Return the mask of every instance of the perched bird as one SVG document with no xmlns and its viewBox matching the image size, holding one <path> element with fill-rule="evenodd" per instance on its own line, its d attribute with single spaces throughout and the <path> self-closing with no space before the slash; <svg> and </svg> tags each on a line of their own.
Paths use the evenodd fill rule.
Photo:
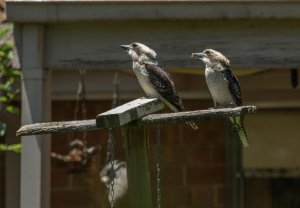
<svg viewBox="0 0 300 208">
<path fill-rule="evenodd" d="M 128 45 L 121 45 L 121 47 L 127 51 L 133 62 L 133 70 L 141 86 L 144 91 L 148 96 L 158 98 L 169 107 L 172 111 L 176 112 L 180 112 L 185 110 L 181 99 L 178 95 L 175 88 L 174 84 L 169 74 L 160 67 L 158 65 L 156 58 L 156 54 L 154 50 L 143 44 L 135 42 Z M 199 129 L 194 122 L 188 121 L 187 123 L 195 130 Z"/>
<path fill-rule="evenodd" d="M 103 168 L 100 173 L 100 178 L 101 180 L 105 185 L 108 190 L 108 198 L 111 203 L 112 199 L 112 181 L 114 181 L 113 189 L 114 191 L 114 198 L 113 198 L 115 203 L 120 205 L 121 204 L 126 204 L 127 196 L 128 185 L 127 180 L 127 174 L 126 163 L 123 161 L 114 160 L 114 165 L 112 166 L 110 162 L 106 164 Z"/>
<path fill-rule="evenodd" d="M 230 68 L 230 62 L 224 55 L 219 52 L 212 49 L 206 49 L 201 53 L 192 53 L 192 58 L 196 58 L 201 60 L 205 65 L 205 76 L 208 87 L 213 99 L 214 103 L 214 108 L 222 108 L 233 107 L 242 105 L 242 99 L 240 87 L 238 80 L 232 72 Z M 249 146 L 249 144 L 243 124 L 243 118 L 239 117 L 230 117 L 230 120 L 233 124 L 239 136 L 244 147 Z"/>
</svg>

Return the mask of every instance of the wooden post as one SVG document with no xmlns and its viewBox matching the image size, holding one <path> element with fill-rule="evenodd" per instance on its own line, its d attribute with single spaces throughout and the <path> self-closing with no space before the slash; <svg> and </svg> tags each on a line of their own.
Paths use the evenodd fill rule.
<svg viewBox="0 0 300 208">
<path fill-rule="evenodd" d="M 31 123 L 45 121 L 49 120 L 51 111 L 50 100 L 49 73 L 43 68 L 43 25 L 22 25 L 22 35 L 20 49 L 20 57 L 22 64 L 23 73 L 22 82 L 22 124 L 26 124 Z M 38 136 L 30 136 L 22 140 L 21 169 L 21 208 L 50 208 L 50 151 L 51 145 L 50 136 L 40 135 Z"/>
<path fill-rule="evenodd" d="M 240 140 L 237 134 L 232 131 L 232 125 L 229 119 L 225 119 L 225 176 L 225 208 L 243 208 L 243 181 L 242 166 L 242 162 L 241 145 Z"/>
<path fill-rule="evenodd" d="M 148 147 L 147 143 L 148 139 L 147 129 L 143 126 L 131 126 L 131 125 L 125 128 L 126 148 L 127 173 L 128 182 L 129 202 L 131 208 L 152 208 L 152 204 L 151 187 L 149 170 L 148 165 L 148 151 L 147 147 Z"/>
</svg>

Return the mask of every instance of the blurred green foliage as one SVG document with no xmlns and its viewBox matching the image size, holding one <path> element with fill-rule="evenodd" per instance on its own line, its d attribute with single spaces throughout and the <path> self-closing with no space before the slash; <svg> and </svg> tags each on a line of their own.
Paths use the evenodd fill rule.
<svg viewBox="0 0 300 208">
<path fill-rule="evenodd" d="M 11 144 L 13 145 L 0 144 L 0 151 L 12 151 L 16 153 L 20 153 L 22 148 L 21 149 L 21 144 Z"/>
<path fill-rule="evenodd" d="M 19 108 L 11 103 L 16 96 L 20 91 L 18 84 L 20 80 L 21 73 L 20 69 L 15 68 L 16 65 L 14 60 L 16 60 L 14 56 L 14 42 L 12 32 L 12 24 L 0 25 L 0 112 L 5 112 L 3 111 L 9 112 L 14 114 L 18 114 L 21 110 Z M 21 150 L 20 144 L 10 145 L 0 145 L 0 151 L 5 151 L 9 150 L 17 152 L 20 152 Z M 0 119 L 0 136 L 4 136 L 6 131 L 7 125 Z"/>
</svg>

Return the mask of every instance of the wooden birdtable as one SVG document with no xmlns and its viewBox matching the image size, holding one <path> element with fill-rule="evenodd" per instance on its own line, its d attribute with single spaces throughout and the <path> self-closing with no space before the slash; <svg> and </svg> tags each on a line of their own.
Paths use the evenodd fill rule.
<svg viewBox="0 0 300 208">
<path fill-rule="evenodd" d="M 131 208 L 152 208 L 152 202 L 150 178 L 148 165 L 147 142 L 148 133 L 147 130 L 147 125 L 173 123 L 191 121 L 217 119 L 225 119 L 229 117 L 243 116 L 246 114 L 252 114 L 256 112 L 256 106 L 242 106 L 233 108 L 202 110 L 173 113 L 153 114 L 164 108 L 164 106 L 157 98 L 140 98 L 98 115 L 95 119 L 88 120 L 68 121 L 30 124 L 22 126 L 17 132 L 17 136 L 64 133 L 69 132 L 89 131 L 104 128 L 117 128 L 124 127 L 125 131 L 126 149 L 126 157 L 128 176 L 128 186 L 130 205 Z"/>
</svg>

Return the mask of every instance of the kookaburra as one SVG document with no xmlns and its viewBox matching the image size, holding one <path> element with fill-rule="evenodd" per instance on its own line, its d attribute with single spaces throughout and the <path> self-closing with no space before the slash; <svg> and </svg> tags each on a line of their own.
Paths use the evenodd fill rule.
<svg viewBox="0 0 300 208">
<path fill-rule="evenodd" d="M 169 74 L 160 67 L 158 65 L 156 58 L 156 54 L 154 50 L 143 44 L 135 42 L 128 45 L 121 45 L 121 47 L 127 51 L 133 62 L 133 70 L 141 86 L 144 91 L 148 96 L 157 98 L 167 105 L 172 111 L 177 112 L 183 111 L 185 110 L 181 99 L 178 95 L 175 88 L 174 84 Z M 193 122 L 187 122 L 194 130 L 198 129 L 197 125 Z"/>
<path fill-rule="evenodd" d="M 112 200 L 112 191 L 114 191 L 114 198 L 113 198 L 115 203 L 120 205 L 124 203 L 126 203 L 127 198 L 128 187 L 127 178 L 127 174 L 126 163 L 123 161 L 114 160 L 114 165 L 112 166 L 110 162 L 106 164 L 100 173 L 100 178 L 101 180 L 105 185 L 108 191 L 108 198 L 110 203 Z M 113 188 L 111 185 L 112 181 L 114 181 L 114 183 Z"/>
<path fill-rule="evenodd" d="M 238 80 L 232 72 L 230 68 L 230 62 L 224 55 L 219 52 L 212 49 L 207 49 L 200 53 L 192 53 L 192 57 L 199 59 L 205 64 L 205 76 L 208 87 L 213 99 L 214 103 L 214 108 L 225 108 L 238 106 L 242 105 L 242 99 L 240 87 Z M 249 146 L 248 140 L 244 129 L 243 122 L 243 118 L 239 117 L 230 117 L 230 120 L 233 124 L 239 136 L 244 147 Z"/>
</svg>

